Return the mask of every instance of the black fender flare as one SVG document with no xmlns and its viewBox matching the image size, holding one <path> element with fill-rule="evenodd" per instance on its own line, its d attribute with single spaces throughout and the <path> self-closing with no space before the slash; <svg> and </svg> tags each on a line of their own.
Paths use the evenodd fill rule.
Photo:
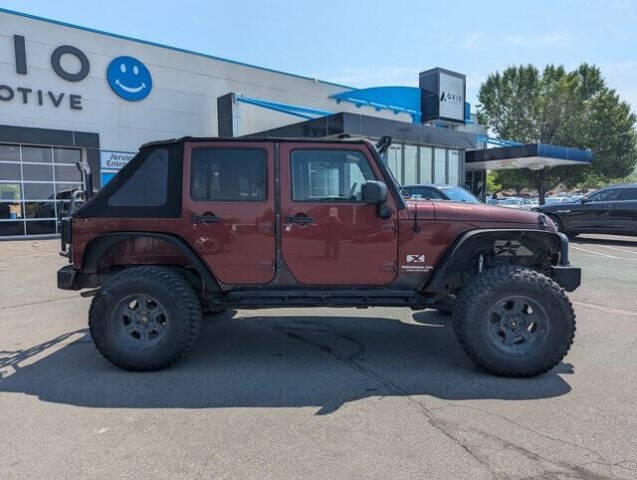
<svg viewBox="0 0 637 480">
<path fill-rule="evenodd" d="M 433 273 L 427 280 L 423 287 L 424 291 L 440 292 L 445 290 L 445 280 L 456 271 L 457 267 L 469 259 L 474 257 L 476 252 L 494 240 L 532 240 L 541 244 L 552 253 L 560 253 L 560 263 L 565 260 L 568 262 L 568 240 L 564 241 L 566 237 L 558 233 L 550 231 L 533 229 L 476 229 L 468 232 L 461 236 L 450 246 L 436 266 Z"/>
<path fill-rule="evenodd" d="M 184 255 L 201 277 L 208 291 L 213 292 L 217 292 L 221 290 L 220 286 L 207 267 L 201 259 L 183 239 L 178 236 L 164 233 L 146 232 L 114 232 L 102 234 L 89 242 L 84 252 L 82 260 L 82 272 L 88 274 L 96 274 L 99 260 L 107 249 L 123 240 L 138 238 L 155 238 L 166 242 L 176 246 Z"/>
</svg>

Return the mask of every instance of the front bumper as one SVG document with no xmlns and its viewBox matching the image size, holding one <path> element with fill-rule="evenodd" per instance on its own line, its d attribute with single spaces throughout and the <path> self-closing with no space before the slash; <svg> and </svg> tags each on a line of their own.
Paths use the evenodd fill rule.
<svg viewBox="0 0 637 480">
<path fill-rule="evenodd" d="M 76 275 L 76 271 L 72 265 L 68 265 L 59 269 L 57 273 L 57 284 L 59 289 L 68 290 L 77 290 L 79 289 L 76 285 L 75 279 Z"/>
<path fill-rule="evenodd" d="M 561 240 L 561 244 L 560 259 L 558 265 L 552 266 L 552 272 L 553 276 L 556 280 L 565 290 L 569 292 L 573 291 L 581 285 L 581 268 L 571 266 L 569 260 L 569 250 L 568 252 L 569 243 L 568 239 L 564 233 L 558 233 Z"/>
</svg>

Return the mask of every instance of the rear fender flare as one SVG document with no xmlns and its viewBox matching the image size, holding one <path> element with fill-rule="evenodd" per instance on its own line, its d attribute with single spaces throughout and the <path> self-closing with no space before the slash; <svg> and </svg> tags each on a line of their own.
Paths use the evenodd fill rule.
<svg viewBox="0 0 637 480">
<path fill-rule="evenodd" d="M 176 246 L 198 273 L 202 279 L 208 291 L 213 292 L 217 292 L 221 290 L 218 283 L 201 259 L 183 239 L 177 236 L 163 233 L 145 232 L 115 232 L 101 235 L 90 241 L 85 250 L 82 261 L 82 272 L 88 274 L 96 274 L 98 269 L 98 262 L 107 249 L 121 241 L 138 238 L 155 238 Z"/>
</svg>

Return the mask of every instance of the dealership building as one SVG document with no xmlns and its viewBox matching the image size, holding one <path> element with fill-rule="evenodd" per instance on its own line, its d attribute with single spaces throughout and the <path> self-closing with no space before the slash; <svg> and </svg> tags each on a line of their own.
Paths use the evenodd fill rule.
<svg viewBox="0 0 637 480">
<path fill-rule="evenodd" d="M 414 73 L 420 87 L 383 86 L 362 89 L 279 71 L 6 10 L 0 8 L 0 240 L 57 234 L 56 218 L 69 210 L 70 192 L 83 187 L 84 177 L 77 164 L 82 161 L 90 166 L 95 189 L 104 185 L 130 160 L 140 145 L 153 140 L 191 136 L 260 136 L 328 138 L 361 137 L 376 140 L 387 134 L 394 140 L 384 159 L 401 184 L 442 183 L 464 186 L 483 196 L 485 171 L 490 168 L 542 168 L 546 166 L 591 162 L 590 152 L 538 144 L 524 145 L 489 138 L 485 129 L 474 122 L 466 98 L 465 75 L 439 68 Z M 493 141 L 499 148 L 484 148 Z"/>
</svg>

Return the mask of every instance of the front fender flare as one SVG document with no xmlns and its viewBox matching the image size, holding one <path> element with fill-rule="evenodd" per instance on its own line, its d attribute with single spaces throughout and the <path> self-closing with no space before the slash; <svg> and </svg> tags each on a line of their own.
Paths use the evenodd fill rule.
<svg viewBox="0 0 637 480">
<path fill-rule="evenodd" d="M 542 230 L 532 229 L 479 229 L 469 231 L 457 239 L 448 249 L 435 267 L 433 272 L 421 290 L 429 292 L 442 292 L 446 290 L 446 280 L 455 273 L 481 250 L 492 244 L 493 240 L 531 240 L 538 243 L 543 249 L 548 250 L 553 254 L 559 254 L 560 258 L 568 261 L 568 239 L 564 244 L 564 239 L 559 233 Z"/>
</svg>

